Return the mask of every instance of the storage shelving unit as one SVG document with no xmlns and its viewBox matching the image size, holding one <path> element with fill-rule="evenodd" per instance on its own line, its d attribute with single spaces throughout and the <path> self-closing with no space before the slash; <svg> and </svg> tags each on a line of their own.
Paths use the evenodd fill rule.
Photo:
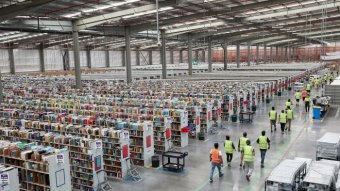
<svg viewBox="0 0 340 191">
<path fill-rule="evenodd" d="M 172 122 L 171 117 L 161 116 L 153 116 L 153 121 L 154 141 L 154 145 L 155 153 L 157 154 L 161 154 L 164 152 L 168 151 L 171 145 L 171 124 Z"/>
<path fill-rule="evenodd" d="M 130 139 L 130 152 L 131 157 L 133 160 L 134 164 L 141 166 L 148 167 L 151 165 L 151 159 L 154 154 L 154 141 L 153 122 L 149 121 L 145 121 L 143 122 L 131 123 L 129 127 Z"/>
<path fill-rule="evenodd" d="M 174 110 L 170 110 L 170 115 L 172 119 L 171 130 L 171 137 L 173 145 L 179 147 L 184 147 L 188 145 L 188 139 L 189 137 L 188 132 L 183 131 L 183 128 L 187 128 L 188 126 L 188 112 L 182 109 L 176 109 Z"/>
<path fill-rule="evenodd" d="M 66 149 L 57 150 L 53 148 L 49 147 L 35 146 L 37 145 L 33 143 L 29 144 L 15 143 L 11 143 L 4 146 L 2 141 L 0 149 L 0 160 L 2 164 L 8 167 L 13 167 L 18 168 L 19 172 L 19 176 L 20 190 L 51 191 L 62 191 L 71 190 L 70 164 L 69 161 L 69 153 Z"/>
</svg>

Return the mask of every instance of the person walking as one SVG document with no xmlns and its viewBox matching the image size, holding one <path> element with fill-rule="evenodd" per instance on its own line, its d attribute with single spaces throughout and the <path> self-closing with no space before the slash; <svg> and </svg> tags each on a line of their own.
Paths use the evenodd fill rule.
<svg viewBox="0 0 340 191">
<path fill-rule="evenodd" d="M 262 130 L 261 135 L 257 140 L 258 145 L 259 143 L 259 147 L 261 155 L 261 168 L 264 168 L 264 163 L 265 157 L 267 150 L 271 149 L 270 148 L 270 141 L 268 137 L 264 135 L 267 132 L 263 131 Z"/>
<path fill-rule="evenodd" d="M 287 120 L 287 116 L 284 110 L 283 109 L 279 115 L 279 122 L 281 126 L 281 133 L 284 134 L 285 127 Z"/>
<path fill-rule="evenodd" d="M 308 94 L 304 101 L 305 103 L 305 107 L 306 113 L 309 113 L 310 109 L 310 105 L 311 99 L 309 95 Z"/>
<path fill-rule="evenodd" d="M 307 96 L 307 92 L 304 88 L 302 92 L 301 91 L 302 98 L 303 102 Z"/>
<path fill-rule="evenodd" d="M 275 107 L 272 107 L 272 109 L 269 113 L 270 124 L 271 132 L 273 132 L 272 126 L 273 128 L 273 125 L 275 129 L 274 129 L 276 132 L 276 126 L 277 116 L 277 112 L 275 111 Z"/>
<path fill-rule="evenodd" d="M 224 175 L 221 170 L 221 168 L 223 165 L 223 161 L 222 154 L 220 150 L 218 150 L 219 144 L 217 143 L 214 144 L 214 149 L 211 150 L 210 153 L 211 168 L 210 177 L 210 183 L 214 182 L 213 181 L 213 177 L 215 168 L 217 167 L 219 172 L 219 177 L 222 177 Z"/>
<path fill-rule="evenodd" d="M 233 157 L 233 152 L 236 151 L 235 147 L 233 143 L 230 139 L 230 136 L 228 135 L 227 134 L 226 139 L 224 143 L 225 150 L 227 158 L 227 164 L 229 168 L 231 166 L 231 162 Z"/>
<path fill-rule="evenodd" d="M 291 128 L 291 123 L 294 118 L 293 112 L 291 108 L 289 106 L 286 111 L 287 117 L 286 131 L 288 129 L 289 132 Z"/>
<path fill-rule="evenodd" d="M 242 168 L 242 165 L 244 168 L 243 163 L 243 156 L 242 152 L 244 148 L 245 145 L 246 147 L 246 143 L 248 139 L 247 136 L 247 132 L 244 132 L 243 135 L 244 136 L 239 139 L 238 147 L 238 151 L 241 152 L 240 164 L 240 168 Z"/>
<path fill-rule="evenodd" d="M 306 90 L 308 94 L 309 93 L 310 95 L 311 89 L 311 84 L 309 82 L 306 86 Z"/>
<path fill-rule="evenodd" d="M 292 103 L 290 99 L 288 99 L 288 100 L 285 104 L 286 110 L 287 108 L 292 106 Z"/>
<path fill-rule="evenodd" d="M 295 94 L 296 104 L 297 107 L 299 104 L 299 102 L 301 98 L 301 93 L 298 89 Z"/>
<path fill-rule="evenodd" d="M 255 151 L 253 147 L 251 145 L 251 141 L 249 140 L 246 141 L 246 146 L 244 146 L 244 150 L 242 152 L 242 157 L 243 155 L 246 171 L 246 179 L 249 181 L 254 168 L 254 161 Z"/>
</svg>

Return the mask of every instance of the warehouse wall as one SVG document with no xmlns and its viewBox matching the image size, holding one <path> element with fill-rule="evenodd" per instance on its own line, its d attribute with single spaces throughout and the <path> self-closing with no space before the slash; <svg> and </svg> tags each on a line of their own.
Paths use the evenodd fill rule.
<svg viewBox="0 0 340 191">
<path fill-rule="evenodd" d="M 0 49 L 0 69 L 1 73 L 9 73 L 10 71 L 9 65 L 9 61 L 8 50 L 6 49 Z"/>
</svg>

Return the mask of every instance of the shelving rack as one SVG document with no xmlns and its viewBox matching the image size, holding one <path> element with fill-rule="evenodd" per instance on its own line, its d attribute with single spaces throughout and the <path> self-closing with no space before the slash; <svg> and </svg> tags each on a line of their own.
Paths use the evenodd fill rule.
<svg viewBox="0 0 340 191">
<path fill-rule="evenodd" d="M 198 138 L 198 134 L 201 132 L 201 128 L 200 123 L 201 123 L 200 114 L 200 110 L 198 106 L 188 106 L 187 105 L 186 110 L 188 113 L 188 126 L 190 129 L 190 137 L 193 138 Z M 196 130 L 193 130 L 194 129 Z"/>
<path fill-rule="evenodd" d="M 130 138 L 130 152 L 131 157 L 133 160 L 134 164 L 141 166 L 147 167 L 151 166 L 151 159 L 154 154 L 154 139 L 153 122 L 151 121 L 145 121 L 143 122 L 139 122 L 130 124 L 129 128 Z"/>
<path fill-rule="evenodd" d="M 164 152 L 168 151 L 170 149 L 171 143 L 171 126 L 172 122 L 171 117 L 161 116 L 153 116 L 153 122 L 154 140 L 154 144 L 155 154 L 159 154 L 160 155 Z"/>
<path fill-rule="evenodd" d="M 20 191 L 28 190 L 41 191 L 64 191 L 72 189 L 71 184 L 70 169 L 69 156 L 69 152 L 65 149 L 55 149 L 51 147 L 47 147 L 39 146 L 33 143 L 28 144 L 16 143 L 11 143 L 3 141 L 2 140 L 0 150 L 0 159 L 1 163 L 7 167 L 14 167 L 18 169 L 20 187 Z"/>
<path fill-rule="evenodd" d="M 212 104 L 210 103 L 200 103 L 201 108 L 200 113 L 200 127 L 201 131 L 200 132 L 206 133 L 210 132 L 210 131 L 212 127 Z"/>
<path fill-rule="evenodd" d="M 188 140 L 189 136 L 188 133 L 190 132 L 183 131 L 183 129 L 188 127 L 188 112 L 182 109 L 173 109 L 175 110 L 170 110 L 170 116 L 172 117 L 171 132 L 172 142 L 174 146 L 179 147 L 184 147 L 188 145 Z"/>
</svg>

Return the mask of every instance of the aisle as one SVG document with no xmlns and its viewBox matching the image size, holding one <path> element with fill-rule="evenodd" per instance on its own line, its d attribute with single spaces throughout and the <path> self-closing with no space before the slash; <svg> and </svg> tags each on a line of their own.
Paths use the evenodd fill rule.
<svg viewBox="0 0 340 191">
<path fill-rule="evenodd" d="M 294 107 L 295 119 L 292 125 L 292 131 L 288 134 L 282 135 L 278 124 L 278 130 L 271 135 L 269 127 L 268 113 L 272 106 L 276 107 L 277 111 L 282 110 L 287 99 L 292 97 L 292 92 L 285 91 L 283 97 L 275 97 L 271 104 L 261 103 L 254 117 L 255 121 L 251 124 L 235 123 L 228 123 L 227 129 L 219 130 L 218 134 L 209 136 L 205 142 L 195 140 L 191 140 L 189 146 L 183 150 L 189 152 L 186 162 L 186 167 L 184 172 L 179 174 L 171 172 L 163 171 L 163 169 L 141 169 L 141 174 L 143 178 L 142 182 L 133 184 L 121 182 L 113 182 L 115 190 L 133 191 L 166 190 L 186 191 L 190 190 L 197 191 L 221 191 L 226 189 L 235 191 L 242 190 L 247 190 L 252 191 L 259 190 L 263 190 L 264 182 L 266 178 L 274 167 L 284 158 L 291 158 L 295 156 L 308 156 L 313 157 L 316 153 L 311 149 L 306 149 L 306 144 L 302 143 L 301 140 L 297 141 L 297 139 L 306 136 L 312 136 L 306 133 L 306 129 L 313 128 L 316 123 L 311 124 L 311 112 L 308 116 L 304 111 L 304 106 Z M 253 145 L 256 149 L 256 155 L 255 168 L 250 182 L 246 181 L 244 170 L 239 168 L 239 163 L 240 153 L 235 153 L 231 168 L 225 166 L 223 169 L 225 176 L 220 179 L 216 175 L 214 178 L 214 183 L 210 185 L 209 180 L 210 167 L 209 156 L 209 152 L 215 142 L 219 142 L 221 151 L 223 148 L 223 142 L 227 134 L 231 136 L 236 147 L 238 140 L 245 130 Z M 260 157 L 258 147 L 255 142 L 262 130 L 266 130 L 268 135 L 271 140 L 271 150 L 268 151 L 264 169 L 260 169 Z M 299 144 L 303 144 L 304 148 L 298 148 Z M 315 142 L 315 136 L 310 138 Z M 311 143 L 311 148 L 315 145 Z M 323 123 L 327 122 L 326 119 Z M 222 157 L 225 159 L 225 155 Z"/>
</svg>

